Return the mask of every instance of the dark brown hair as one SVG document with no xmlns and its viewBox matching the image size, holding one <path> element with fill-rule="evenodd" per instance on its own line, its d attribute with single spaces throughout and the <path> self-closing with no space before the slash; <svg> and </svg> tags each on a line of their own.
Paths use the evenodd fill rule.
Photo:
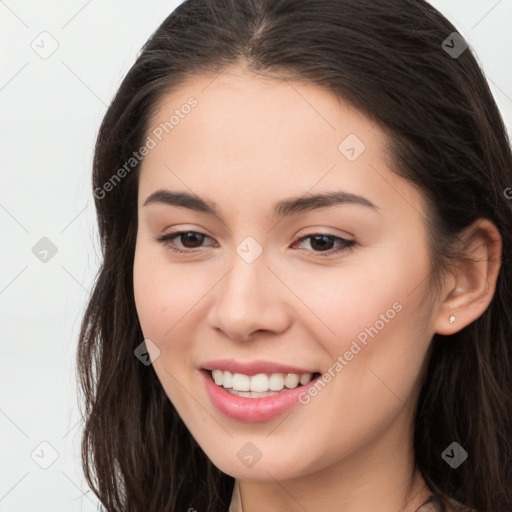
<svg viewBox="0 0 512 512">
<path fill-rule="evenodd" d="M 161 98 L 195 74 L 220 72 L 228 66 L 241 66 L 278 79 L 299 80 L 321 85 L 368 116 L 388 135 L 395 172 L 417 186 L 428 200 L 430 245 L 433 256 L 433 280 L 457 256 L 454 243 L 463 229 L 482 216 L 494 222 L 503 238 L 502 263 L 493 300 L 481 317 L 452 336 L 434 335 L 428 354 L 428 364 L 415 418 L 414 442 L 416 462 L 430 488 L 446 503 L 449 497 L 482 512 L 510 512 L 512 508 L 512 231 L 509 227 L 512 205 L 503 191 L 512 185 L 512 154 L 504 125 L 487 83 L 470 47 L 455 58 L 442 47 L 443 41 L 457 29 L 437 11 L 423 0 L 188 0 L 178 6 L 149 39 L 121 85 L 103 119 L 95 148 L 93 184 L 103 259 L 82 323 L 77 358 L 79 387 L 83 395 L 85 425 L 82 442 L 82 462 L 87 481 L 108 511 L 145 512 L 179 511 L 226 512 L 235 480 L 214 466 L 189 433 L 163 389 L 152 367 L 143 365 L 133 354 L 143 338 L 135 307 L 132 276 L 137 224 L 138 166 L 106 193 L 104 185 L 144 142 L 150 118 Z M 444 449 L 455 440 L 470 454 L 467 460 L 454 470 L 440 457 Z"/>
</svg>

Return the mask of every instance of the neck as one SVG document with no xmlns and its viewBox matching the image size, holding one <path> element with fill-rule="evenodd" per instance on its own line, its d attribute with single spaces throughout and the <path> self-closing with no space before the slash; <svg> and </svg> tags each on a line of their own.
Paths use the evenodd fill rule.
<svg viewBox="0 0 512 512">
<path fill-rule="evenodd" d="M 411 431 L 402 431 L 396 424 L 385 432 L 373 443 L 316 472 L 285 480 L 272 479 L 263 481 L 237 480 L 244 512 L 256 512 L 262 510 L 269 512 L 302 512 L 306 510 L 321 510 L 325 512 L 359 512 L 363 510 L 377 510 L 381 512 L 414 512 L 427 500 L 431 493 L 422 476 L 415 466 Z M 267 472 L 271 475 L 271 469 Z"/>
</svg>

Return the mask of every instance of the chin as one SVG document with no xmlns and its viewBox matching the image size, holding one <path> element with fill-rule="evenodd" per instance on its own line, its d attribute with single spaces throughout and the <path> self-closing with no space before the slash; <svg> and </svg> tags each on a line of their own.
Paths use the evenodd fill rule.
<svg viewBox="0 0 512 512">
<path fill-rule="evenodd" d="M 260 481 L 287 480 L 307 475 L 312 472 L 311 468 L 300 454 L 294 453 L 287 456 L 275 452 L 275 450 L 268 450 L 272 454 L 266 457 L 262 452 L 259 459 L 255 448 L 251 447 L 250 442 L 245 441 L 238 444 L 243 448 L 238 448 L 232 451 L 233 457 L 228 454 L 232 450 L 215 453 L 207 452 L 207 455 L 214 465 L 222 472 L 240 480 L 251 480 Z M 296 464 L 299 460 L 303 463 L 299 466 Z M 253 458 L 251 460 L 251 450 L 253 454 Z"/>
</svg>

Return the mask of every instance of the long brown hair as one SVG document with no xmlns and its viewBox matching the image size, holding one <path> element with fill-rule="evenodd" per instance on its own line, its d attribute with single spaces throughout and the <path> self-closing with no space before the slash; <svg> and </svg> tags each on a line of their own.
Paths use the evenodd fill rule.
<svg viewBox="0 0 512 512">
<path fill-rule="evenodd" d="M 194 74 L 221 72 L 226 66 L 244 64 L 248 69 L 271 76 L 320 84 L 370 117 L 390 136 L 394 168 L 398 174 L 418 186 L 428 199 L 430 243 L 435 277 L 455 257 L 453 240 L 478 217 L 490 219 L 498 228 L 503 240 L 502 263 L 493 300 L 481 317 L 452 336 L 434 335 L 429 351 L 429 362 L 416 413 L 414 440 L 416 462 L 428 485 L 446 505 L 448 497 L 483 512 L 510 512 L 512 508 L 512 292 L 512 203 L 505 192 L 512 184 L 512 154 L 504 125 L 487 83 L 469 47 L 455 57 L 442 44 L 457 29 L 424 0 L 188 0 L 177 7 L 148 40 L 121 85 L 102 121 L 95 149 L 93 184 L 103 259 L 82 323 L 77 355 L 78 379 L 83 401 L 82 463 L 87 481 L 107 511 L 143 512 L 188 511 L 226 512 L 235 480 L 214 466 L 189 433 L 165 393 L 151 365 L 143 365 L 133 354 L 143 338 L 135 307 L 132 276 L 137 224 L 138 164 L 109 186 L 104 186 L 143 144 L 151 115 L 160 99 Z M 469 453 L 467 461 L 454 470 L 440 457 L 444 449 L 455 440 Z"/>
</svg>

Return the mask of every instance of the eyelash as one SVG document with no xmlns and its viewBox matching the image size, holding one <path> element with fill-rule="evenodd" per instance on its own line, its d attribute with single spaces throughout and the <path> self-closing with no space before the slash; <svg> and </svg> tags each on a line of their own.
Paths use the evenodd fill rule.
<svg viewBox="0 0 512 512">
<path fill-rule="evenodd" d="M 304 240 L 318 236 L 322 236 L 341 241 L 342 245 L 335 249 L 330 249 L 326 251 L 321 251 L 305 250 L 321 257 L 325 257 L 343 252 L 352 250 L 356 244 L 355 240 L 349 240 L 327 233 L 313 233 L 298 238 L 294 241 L 293 245 Z M 193 233 L 209 238 L 211 238 L 203 233 L 195 231 L 176 231 L 178 232 L 169 233 L 156 238 L 156 240 L 173 251 L 179 253 L 185 253 L 192 254 L 201 248 L 187 249 L 181 249 L 173 244 L 173 240 L 181 235 Z"/>
</svg>

